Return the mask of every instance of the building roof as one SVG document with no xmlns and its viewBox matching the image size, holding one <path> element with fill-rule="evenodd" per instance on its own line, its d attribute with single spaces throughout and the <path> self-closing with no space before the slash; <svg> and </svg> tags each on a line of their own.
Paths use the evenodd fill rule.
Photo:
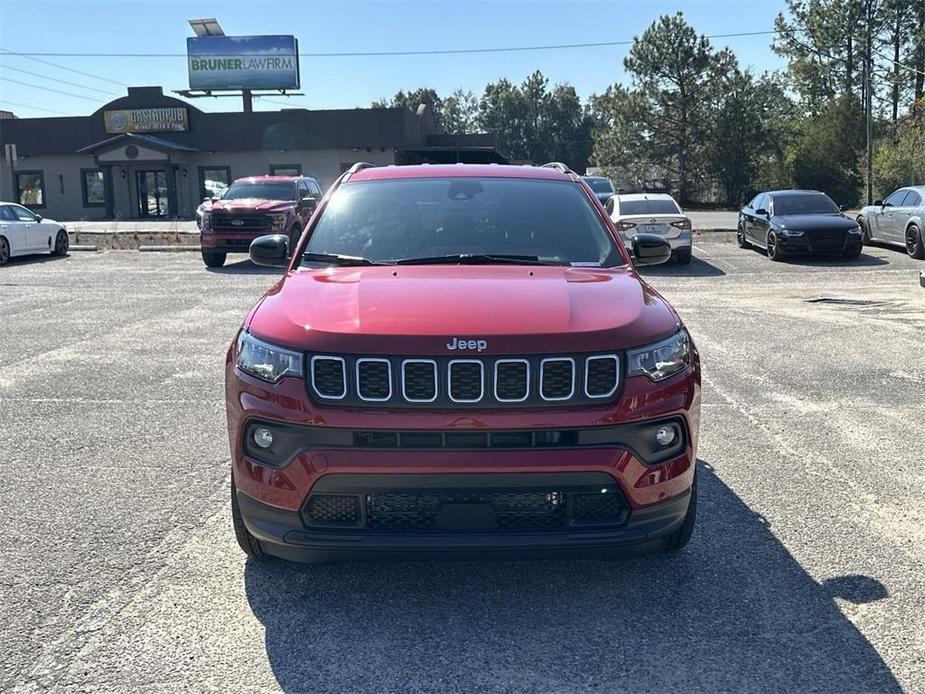
<svg viewBox="0 0 925 694">
<path fill-rule="evenodd" d="M 127 144 L 141 145 L 159 151 L 197 151 L 196 148 L 185 146 L 160 137 L 148 135 L 141 135 L 134 133 L 123 133 L 92 144 L 77 150 L 78 153 L 95 153 L 112 149 Z"/>
</svg>

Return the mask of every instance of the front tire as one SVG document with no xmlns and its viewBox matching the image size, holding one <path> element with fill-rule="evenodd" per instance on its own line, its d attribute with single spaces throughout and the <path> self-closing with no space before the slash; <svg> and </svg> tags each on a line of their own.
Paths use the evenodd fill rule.
<svg viewBox="0 0 925 694">
<path fill-rule="evenodd" d="M 914 224 L 910 224 L 906 231 L 906 249 L 909 256 L 916 259 L 925 259 L 925 242 L 923 242 L 922 233 L 920 229 Z"/>
<path fill-rule="evenodd" d="M 861 230 L 861 236 L 862 244 L 865 245 L 870 244 L 872 240 L 870 234 L 869 227 L 866 218 L 860 217 L 856 220 Z"/>
<path fill-rule="evenodd" d="M 236 486 L 232 474 L 231 489 L 231 504 L 232 520 L 235 537 L 239 546 L 248 558 L 253 559 L 262 559 L 267 557 L 259 540 L 250 533 L 246 527 L 243 520 L 238 502 Z"/>
<path fill-rule="evenodd" d="M 782 254 L 778 244 L 777 238 L 775 232 L 769 232 L 766 245 L 768 258 L 774 262 L 780 262 L 782 259 Z"/>
<path fill-rule="evenodd" d="M 53 250 L 51 251 L 51 255 L 56 256 L 63 256 L 67 255 L 69 248 L 69 238 L 67 232 L 62 229 L 57 234 Z"/>
<path fill-rule="evenodd" d="M 690 503 L 686 514 L 682 524 L 677 531 L 667 538 L 665 549 L 670 552 L 675 552 L 680 550 L 687 545 L 692 536 L 696 520 L 697 502 L 697 478 L 696 473 L 691 487 Z"/>
<path fill-rule="evenodd" d="M 5 237 L 0 237 L 0 265 L 5 265 L 9 260 L 11 256 L 10 248 L 9 243 Z"/>
<path fill-rule="evenodd" d="M 750 245 L 745 235 L 743 225 L 740 223 L 737 228 L 736 237 L 736 241 L 739 248 L 744 249 L 748 248 Z"/>
<path fill-rule="evenodd" d="M 207 267 L 214 268 L 222 267 L 225 263 L 227 254 L 222 252 L 212 252 L 202 251 L 202 258 L 204 263 Z"/>
</svg>

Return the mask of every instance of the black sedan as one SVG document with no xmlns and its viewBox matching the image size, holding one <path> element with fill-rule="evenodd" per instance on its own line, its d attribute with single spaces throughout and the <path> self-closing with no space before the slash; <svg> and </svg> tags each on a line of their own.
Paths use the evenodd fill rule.
<svg viewBox="0 0 925 694">
<path fill-rule="evenodd" d="M 862 251 L 862 235 L 858 224 L 843 214 L 839 207 L 825 194 L 817 191 L 797 190 L 762 192 L 740 211 L 737 233 L 737 244 L 743 248 L 754 246 L 764 249 L 771 260 L 779 261 L 786 255 L 794 253 L 817 253 L 846 258 L 858 258 Z"/>
</svg>

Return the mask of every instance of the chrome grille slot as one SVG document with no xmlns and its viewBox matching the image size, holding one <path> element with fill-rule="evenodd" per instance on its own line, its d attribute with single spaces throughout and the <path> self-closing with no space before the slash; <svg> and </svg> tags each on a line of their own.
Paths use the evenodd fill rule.
<svg viewBox="0 0 925 694">
<path fill-rule="evenodd" d="M 450 400 L 457 403 L 473 403 L 478 402 L 482 399 L 484 390 L 484 367 L 482 361 L 471 359 L 459 359 L 448 362 L 447 372 L 448 392 Z"/>
<path fill-rule="evenodd" d="M 590 398 L 603 398 L 611 396 L 616 390 L 619 384 L 619 358 L 615 355 L 601 355 L 587 358 L 585 362 L 585 394 Z"/>
<path fill-rule="evenodd" d="M 392 396 L 391 364 L 388 359 L 380 358 L 361 358 L 356 360 L 356 373 L 357 393 L 360 399 L 370 402 L 381 402 L 388 401 Z"/>
<path fill-rule="evenodd" d="M 571 398 L 575 390 L 575 360 L 566 356 L 565 358 L 551 358 L 543 359 L 540 366 L 540 395 L 543 400 L 550 401 L 563 401 Z"/>
<path fill-rule="evenodd" d="M 345 361 L 342 357 L 316 355 L 311 358 L 311 375 L 312 385 L 316 393 L 324 399 L 338 400 L 345 398 L 347 394 L 347 387 Z"/>
</svg>

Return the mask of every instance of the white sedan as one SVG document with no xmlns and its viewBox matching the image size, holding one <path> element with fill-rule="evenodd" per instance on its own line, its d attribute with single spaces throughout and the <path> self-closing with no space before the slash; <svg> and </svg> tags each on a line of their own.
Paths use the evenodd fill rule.
<svg viewBox="0 0 925 694">
<path fill-rule="evenodd" d="M 607 211 L 617 228 L 627 248 L 631 248 L 632 238 L 636 233 L 648 233 L 660 235 L 666 238 L 671 246 L 673 257 L 680 263 L 687 264 L 691 262 L 692 254 L 692 226 L 689 218 L 670 195 L 655 193 L 639 193 L 637 194 L 617 194 L 610 198 L 605 205 Z"/>
<path fill-rule="evenodd" d="M 45 252 L 60 256 L 67 255 L 69 242 L 66 226 L 53 220 L 44 218 L 16 203 L 0 202 L 0 265 L 5 264 L 10 258 L 22 255 Z"/>
</svg>

